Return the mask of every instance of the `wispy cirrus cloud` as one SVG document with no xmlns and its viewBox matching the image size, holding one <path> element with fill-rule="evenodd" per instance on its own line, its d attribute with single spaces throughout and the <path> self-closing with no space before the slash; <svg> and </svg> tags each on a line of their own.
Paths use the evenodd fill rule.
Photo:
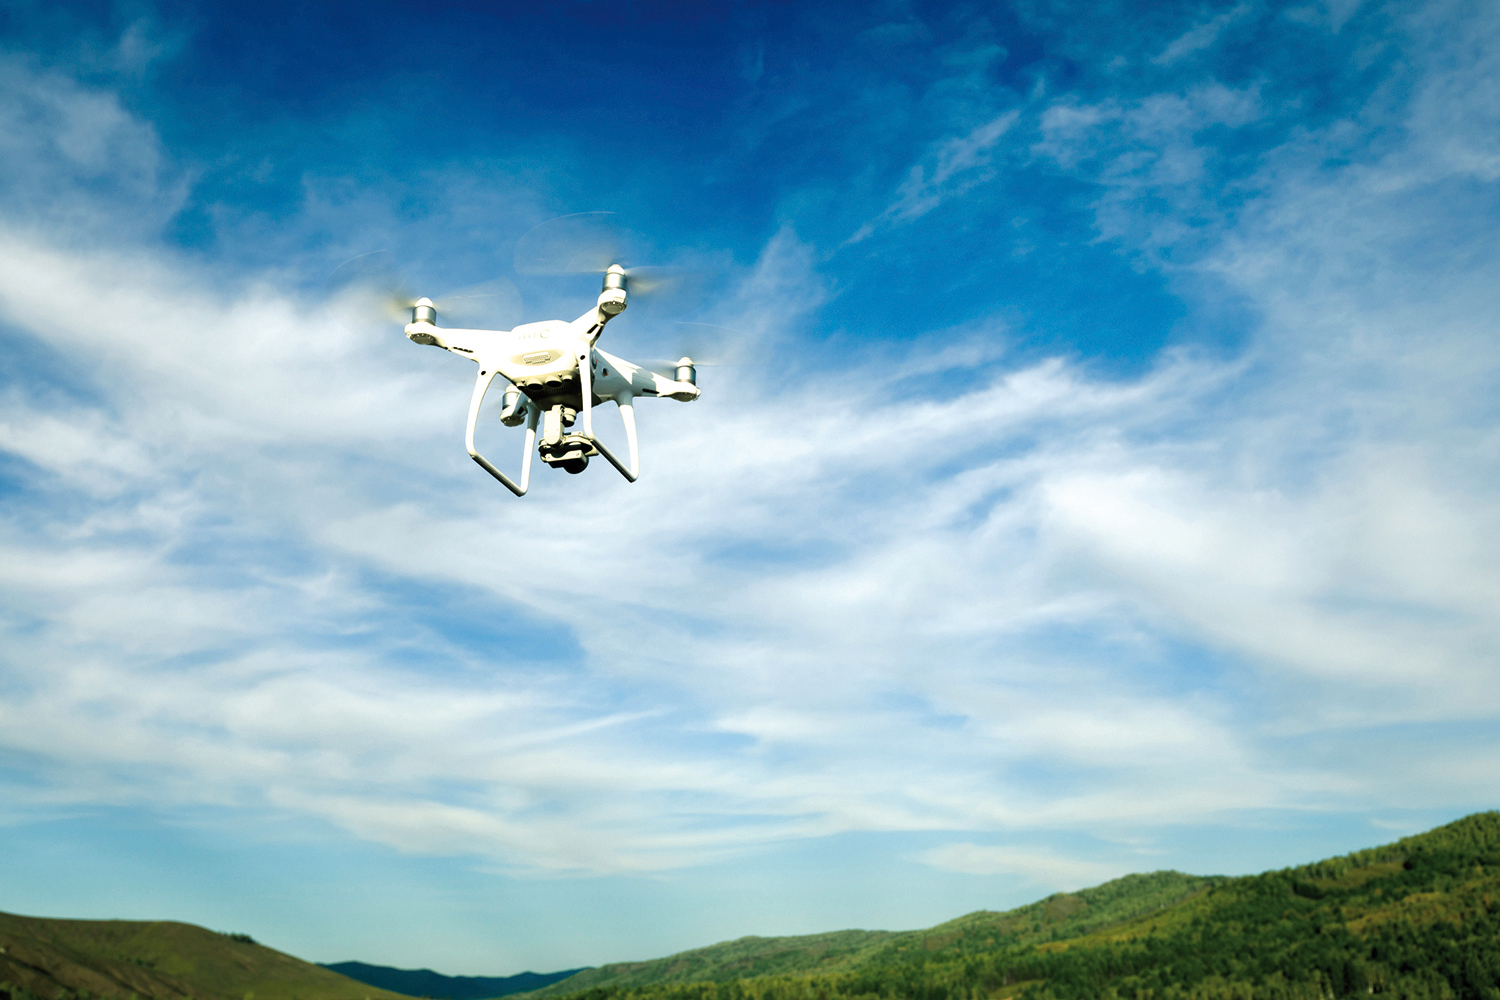
<svg viewBox="0 0 1500 1000">
<path fill-rule="evenodd" d="M 950 138 L 938 145 L 922 162 L 912 166 L 906 179 L 898 189 L 896 199 L 875 219 L 862 225 L 844 244 L 851 245 L 869 238 L 882 223 L 908 222 L 924 215 L 946 200 L 962 196 L 967 191 L 994 178 L 1000 171 L 994 163 L 995 148 L 1020 118 L 1020 110 L 1011 109 L 976 127 L 964 135 Z"/>
<path fill-rule="evenodd" d="M 1247 15 L 1251 10 L 1250 4 L 1242 3 L 1193 27 L 1176 38 L 1150 61 L 1157 66 L 1168 66 L 1191 55 L 1201 52 L 1211 47 L 1232 24 Z"/>
<path fill-rule="evenodd" d="M 948 844 L 922 854 L 923 862 L 943 870 L 975 875 L 1018 874 L 1049 886 L 1061 885 L 1077 888 L 1099 883 L 1124 874 L 1118 867 L 1059 856 L 1049 851 L 1017 849 L 968 843 Z"/>
<path fill-rule="evenodd" d="M 1256 326 L 1242 354 L 1169 349 L 1133 377 L 1104 377 L 1084 359 L 1006 353 L 1023 317 L 955 330 L 885 329 L 882 343 L 845 349 L 842 367 L 705 374 L 701 403 L 642 407 L 646 476 L 629 488 L 598 467 L 582 477 L 547 476 L 518 504 L 475 471 L 457 443 L 466 395 L 442 377 L 463 363 L 401 340 L 358 340 L 272 270 L 236 274 L 154 238 L 136 210 L 161 223 L 187 173 L 107 90 L 12 66 L 4 107 L 49 109 L 42 125 L 6 136 L 21 208 L 0 228 L 0 311 L 12 358 L 0 418 L 10 492 L 0 536 L 4 681 L 0 741 L 34 780 L 13 797 L 35 809 L 99 802 L 214 804 L 314 819 L 403 852 L 460 855 L 508 872 L 656 873 L 749 854 L 764 844 L 858 832 L 955 838 L 917 853 L 930 868 L 1072 885 L 1134 866 L 1129 848 L 1110 861 L 980 843 L 995 834 L 1134 833 L 1274 811 L 1442 809 L 1492 794 L 1483 751 L 1470 768 L 1447 767 L 1462 726 L 1500 715 L 1493 659 L 1497 620 L 1493 287 L 1488 219 L 1495 160 L 1490 55 L 1416 24 L 1409 44 L 1423 76 L 1409 102 L 1286 137 L 1230 192 L 1213 166 L 1232 134 L 1267 114 L 1258 89 L 1196 77 L 1148 95 L 1045 95 L 1031 127 L 1015 109 L 927 148 L 897 193 L 871 205 L 871 241 L 1007 180 L 1006 143 L 1089 188 L 1096 236 L 1166 273 L 1196 305 L 1223 293 L 1249 302 Z M 781 333 L 809 355 L 833 283 L 819 252 L 787 225 L 753 252 L 726 297 L 756 335 Z M 379 192 L 334 205 L 309 181 L 308 228 L 396 225 Z M 458 218 L 479 185 L 454 183 L 431 218 Z M 484 204 L 494 217 L 524 219 L 536 201 L 511 193 Z M 1496 37 L 1482 16 L 1465 34 Z"/>
</svg>

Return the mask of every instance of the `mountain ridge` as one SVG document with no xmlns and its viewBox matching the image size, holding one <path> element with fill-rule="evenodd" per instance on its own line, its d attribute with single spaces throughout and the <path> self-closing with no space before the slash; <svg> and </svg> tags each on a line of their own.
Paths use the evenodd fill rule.
<svg viewBox="0 0 1500 1000">
<path fill-rule="evenodd" d="M 410 996 L 436 998 L 440 1000 L 486 1000 L 544 988 L 552 983 L 583 971 L 579 968 L 543 974 L 527 971 L 506 977 L 448 976 L 429 969 L 409 970 L 354 961 L 318 964 L 360 982 Z"/>
</svg>

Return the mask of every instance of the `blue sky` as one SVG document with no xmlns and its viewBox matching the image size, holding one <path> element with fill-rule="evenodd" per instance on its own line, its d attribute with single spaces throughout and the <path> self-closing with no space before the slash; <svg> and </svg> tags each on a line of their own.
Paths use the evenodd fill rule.
<svg viewBox="0 0 1500 1000">
<path fill-rule="evenodd" d="M 58 916 L 180 919 L 242 932 L 301 956 L 494 975 L 654 956 L 747 934 L 922 926 L 1143 870 L 1245 873 L 1357 849 L 1497 804 L 1500 620 L 1495 229 L 1500 209 L 1500 15 L 1483 3 L 1217 4 L 317 5 L 9 4 L 0 9 L 0 888 L 0 910 Z M 327 297 L 327 276 L 350 256 L 389 246 L 433 292 L 504 276 L 520 287 L 527 320 L 575 317 L 592 303 L 597 280 L 515 275 L 515 240 L 548 218 L 606 209 L 628 223 L 655 261 L 695 263 L 707 288 L 675 313 L 634 305 L 608 330 L 606 349 L 662 355 L 681 334 L 672 317 L 733 328 L 761 363 L 703 370 L 698 403 L 642 402 L 643 477 L 631 486 L 600 465 L 575 478 L 543 469 L 523 501 L 506 494 L 463 454 L 467 366 L 387 329 L 348 329 Z M 518 436 L 490 420 L 482 433 L 507 457 Z"/>
</svg>

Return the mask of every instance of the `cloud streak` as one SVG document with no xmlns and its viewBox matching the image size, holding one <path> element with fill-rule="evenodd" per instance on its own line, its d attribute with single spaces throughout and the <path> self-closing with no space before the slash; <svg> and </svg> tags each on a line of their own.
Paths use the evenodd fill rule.
<svg viewBox="0 0 1500 1000">
<path fill-rule="evenodd" d="M 844 244 L 851 245 L 869 238 L 880 224 L 910 222 L 926 214 L 945 201 L 960 197 L 969 190 L 994 178 L 999 170 L 994 166 L 995 148 L 1018 121 L 1021 111 L 1011 109 L 976 127 L 963 136 L 952 137 L 937 145 L 922 163 L 915 164 L 897 191 L 897 198 L 874 220 L 863 225 Z"/>
<path fill-rule="evenodd" d="M 1449 48 L 1415 29 L 1427 81 L 1399 111 L 1409 142 L 1330 166 L 1330 147 L 1379 145 L 1343 120 L 1268 153 L 1233 212 L 1217 197 L 1214 138 L 1261 120 L 1259 91 L 1202 80 L 1136 98 L 1051 98 L 1028 126 L 1014 110 L 930 148 L 861 240 L 1005 178 L 1001 146 L 1028 128 L 1028 157 L 1094 184 L 1097 235 L 1165 268 L 1190 297 L 1228 289 L 1254 304 L 1258 332 L 1239 357 L 1169 349 L 1138 378 L 1106 378 L 1078 359 L 1007 354 L 1012 329 L 997 318 L 972 335 L 916 330 L 907 346 L 848 353 L 846 370 L 706 377 L 702 403 L 642 407 L 645 477 L 629 488 L 600 469 L 578 479 L 546 476 L 520 504 L 492 489 L 456 446 L 465 398 L 440 376 L 457 361 L 403 342 L 363 342 L 268 273 L 224 283 L 213 267 L 140 233 L 92 242 L 120 214 L 158 220 L 179 197 L 176 171 L 149 128 L 101 91 L 9 66 L 3 106 L 49 108 L 35 132 L 8 135 L 12 186 L 28 194 L 0 229 L 0 313 L 8 343 L 33 360 L 0 397 L 0 435 L 13 498 L 0 525 L 5 754 L 33 762 L 32 807 L 104 802 L 217 804 L 310 817 L 404 852 L 477 856 L 509 872 L 640 873 L 704 864 L 778 841 L 872 830 L 954 837 L 920 856 L 935 869 L 1076 883 L 1124 869 L 980 839 L 1074 831 L 1141 833 L 1265 810 L 1374 809 L 1474 801 L 1490 793 L 1483 771 L 1438 768 L 1449 748 L 1419 727 L 1495 719 L 1500 691 L 1490 655 L 1500 635 L 1492 337 L 1494 252 L 1487 237 L 1413 256 L 1427 238 L 1491 196 L 1494 104 L 1462 82 L 1496 78 L 1488 53 Z M 737 276 L 730 299 L 765 330 L 805 331 L 831 293 L 819 251 L 784 227 Z M 124 208 L 99 208 L 93 184 L 133 191 Z M 62 164 L 72 173 L 53 203 L 41 178 Z M 1161 263 L 1189 243 L 1188 263 Z"/>
<path fill-rule="evenodd" d="M 1250 12 L 1250 5 L 1242 3 L 1221 14 L 1190 29 L 1175 39 L 1150 61 L 1155 65 L 1167 66 L 1211 47 L 1229 26 Z"/>
</svg>

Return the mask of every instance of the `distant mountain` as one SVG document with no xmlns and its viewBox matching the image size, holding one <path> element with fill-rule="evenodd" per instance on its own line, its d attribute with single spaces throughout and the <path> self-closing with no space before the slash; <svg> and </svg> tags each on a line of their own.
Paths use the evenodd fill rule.
<svg viewBox="0 0 1500 1000">
<path fill-rule="evenodd" d="M 185 923 L 108 920 L 71 920 L 28 917 L 0 913 L 0 1000 L 89 1000 L 93 998 L 143 998 L 153 1000 L 410 1000 L 401 995 L 360 983 L 330 970 L 258 944 L 243 934 L 223 934 Z"/>
<path fill-rule="evenodd" d="M 360 982 L 413 997 L 428 997 L 440 1000 L 486 1000 L 521 992 L 537 990 L 583 971 L 578 969 L 542 974 L 527 971 L 508 977 L 447 976 L 428 969 L 406 970 L 351 961 L 322 965 L 327 968 Z"/>
<path fill-rule="evenodd" d="M 1414 1000 L 1500 1000 L 1500 813 L 1488 811 L 1388 845 L 1308 865 L 1244 877 L 1197 877 L 1168 872 L 1132 876 L 1002 913 L 980 911 L 925 931 L 890 934 L 859 932 L 780 939 L 748 938 L 648 962 L 616 964 L 593 969 L 513 1000 L 568 996 L 580 1000 L 1006 1000 L 1261 1000 L 1361 1000 L 1377 994 Z"/>
</svg>

